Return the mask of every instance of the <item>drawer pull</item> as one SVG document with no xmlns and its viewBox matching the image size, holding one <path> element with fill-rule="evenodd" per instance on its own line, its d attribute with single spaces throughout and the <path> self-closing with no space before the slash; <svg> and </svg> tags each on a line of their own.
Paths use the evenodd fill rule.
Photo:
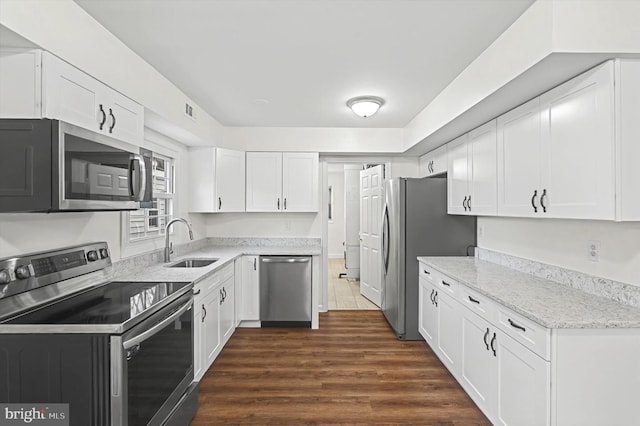
<svg viewBox="0 0 640 426">
<path fill-rule="evenodd" d="M 474 302 L 472 303 L 480 304 L 480 301 L 470 296 L 468 296 L 469 301 Z"/>
<path fill-rule="evenodd" d="M 436 308 L 438 305 L 438 293 L 439 292 L 435 291 L 434 297 L 434 301 Z"/>
<path fill-rule="evenodd" d="M 447 281 L 442 281 L 442 284 L 448 287 L 452 286 L 450 285 L 452 284 L 445 282 Z"/>
<path fill-rule="evenodd" d="M 433 305 L 434 304 L 435 304 L 434 298 L 434 294 L 435 290 L 433 288 L 430 295 L 430 299 Z"/>
<path fill-rule="evenodd" d="M 199 290 L 193 292 L 193 295 L 197 295 L 201 293 L 201 289 L 197 289 Z"/>
<path fill-rule="evenodd" d="M 487 328 L 483 338 L 483 340 L 486 346 L 486 349 L 489 350 L 489 343 L 487 342 L 487 338 L 489 334 L 489 328 Z"/>
<path fill-rule="evenodd" d="M 495 332 L 491 341 L 491 349 L 495 358 L 497 355 L 496 348 L 495 350 L 494 344 L 496 340 L 497 336 Z"/>
<path fill-rule="evenodd" d="M 424 273 L 428 275 L 430 275 L 430 272 L 426 270 L 423 270 Z"/>
<path fill-rule="evenodd" d="M 524 332 L 526 332 L 526 328 L 516 323 L 510 319 L 508 319 L 508 321 L 511 326 Z"/>
</svg>

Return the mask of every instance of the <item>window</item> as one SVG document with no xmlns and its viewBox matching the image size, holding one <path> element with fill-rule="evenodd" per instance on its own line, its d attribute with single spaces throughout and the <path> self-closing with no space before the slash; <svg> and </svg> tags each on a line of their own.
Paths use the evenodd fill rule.
<svg viewBox="0 0 640 426">
<path fill-rule="evenodd" d="M 162 236 L 164 236 L 164 231 L 166 224 L 172 218 L 174 207 L 174 188 L 175 172 L 174 159 L 154 153 L 152 161 L 153 191 L 153 198 L 151 202 L 147 203 L 141 203 L 141 209 L 128 213 L 128 226 L 129 242 L 137 241 Z"/>
</svg>

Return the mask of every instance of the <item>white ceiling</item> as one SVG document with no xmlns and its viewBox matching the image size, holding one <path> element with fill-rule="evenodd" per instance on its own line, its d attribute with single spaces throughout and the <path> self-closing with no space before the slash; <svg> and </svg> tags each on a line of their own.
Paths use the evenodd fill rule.
<svg viewBox="0 0 640 426">
<path fill-rule="evenodd" d="M 171 81 L 212 116 L 226 126 L 327 127 L 403 127 L 531 5 L 533 0 L 112 0 L 74 0 L 86 11 Z M 366 119 L 355 116 L 346 106 L 347 99 L 358 95 L 377 95 L 387 101 L 378 114 Z"/>
</svg>

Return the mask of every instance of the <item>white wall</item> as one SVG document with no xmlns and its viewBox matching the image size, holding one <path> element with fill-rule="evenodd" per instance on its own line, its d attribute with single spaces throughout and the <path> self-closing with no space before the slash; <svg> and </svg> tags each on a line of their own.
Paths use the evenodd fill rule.
<svg viewBox="0 0 640 426">
<path fill-rule="evenodd" d="M 207 237 L 308 237 L 321 238 L 321 230 L 320 215 L 316 213 L 250 213 L 200 214 L 205 225 Z M 193 217 L 199 214 L 192 214 Z"/>
<path fill-rule="evenodd" d="M 329 222 L 328 227 L 328 253 L 329 257 L 334 257 L 342 258 L 344 254 L 345 228 L 344 213 L 345 202 L 344 183 L 344 164 L 329 164 L 328 183 L 333 189 L 333 222 Z"/>
<path fill-rule="evenodd" d="M 480 247 L 593 275 L 635 285 L 640 286 L 640 222 L 619 223 L 604 221 L 504 218 L 482 218 L 478 219 L 478 243 Z M 591 240 L 599 241 L 600 250 L 598 262 L 588 260 L 588 242 Z"/>
<path fill-rule="evenodd" d="M 111 251 L 112 260 L 116 261 L 124 257 L 162 247 L 164 243 L 164 238 L 122 247 L 121 242 L 121 216 L 125 213 L 115 212 L 67 212 L 65 213 L 0 213 L 0 258 L 98 241 L 106 241 Z M 186 146 L 145 128 L 145 141 L 144 146 L 175 158 L 178 171 L 176 197 L 177 215 L 192 221 L 196 240 L 205 237 L 205 227 L 196 214 L 191 220 L 186 212 L 187 201 L 186 196 L 187 175 Z M 177 226 L 171 240 L 177 243 L 189 241 L 185 228 Z"/>
</svg>

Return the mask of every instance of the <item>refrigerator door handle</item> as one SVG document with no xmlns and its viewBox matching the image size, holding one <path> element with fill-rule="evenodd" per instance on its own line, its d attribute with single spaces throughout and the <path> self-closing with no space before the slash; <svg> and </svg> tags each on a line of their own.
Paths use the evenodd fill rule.
<svg viewBox="0 0 640 426">
<path fill-rule="evenodd" d="M 389 243 L 390 239 L 389 232 L 390 231 L 388 210 L 387 206 L 385 206 L 383 219 L 382 240 L 383 261 L 384 271 L 386 275 L 388 271 L 389 261 Z"/>
</svg>

